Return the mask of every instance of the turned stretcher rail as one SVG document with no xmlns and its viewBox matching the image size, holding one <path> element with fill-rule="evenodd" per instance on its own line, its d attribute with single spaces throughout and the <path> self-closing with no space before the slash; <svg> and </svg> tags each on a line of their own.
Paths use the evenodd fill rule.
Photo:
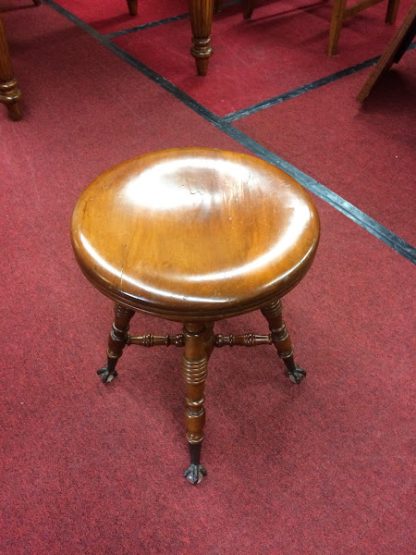
<svg viewBox="0 0 416 555">
<path fill-rule="evenodd" d="M 251 347 L 261 345 L 272 345 L 272 338 L 271 334 L 262 335 L 251 333 L 246 333 L 237 335 L 231 334 L 227 335 L 221 334 L 215 334 L 215 347 L 231 346 L 240 346 Z M 185 343 L 184 334 L 168 335 L 163 335 L 145 334 L 138 336 L 128 335 L 126 343 L 128 345 L 133 344 L 147 347 L 160 346 L 170 346 L 183 347 Z"/>
</svg>

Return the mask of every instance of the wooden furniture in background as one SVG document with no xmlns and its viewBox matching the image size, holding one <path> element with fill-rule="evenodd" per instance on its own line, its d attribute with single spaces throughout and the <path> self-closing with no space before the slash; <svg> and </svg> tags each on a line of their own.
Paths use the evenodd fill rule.
<svg viewBox="0 0 416 555">
<path fill-rule="evenodd" d="M 385 0 L 361 0 L 350 6 L 347 6 L 347 0 L 333 0 L 333 4 L 331 17 L 328 47 L 328 55 L 333 55 L 337 53 L 339 39 L 342 27 L 345 20 L 355 15 L 361 11 Z M 400 0 L 387 0 L 387 9 L 385 21 L 388 23 L 393 24 L 395 21 Z M 257 2 L 256 0 L 242 0 L 244 18 L 250 19 Z"/>
<path fill-rule="evenodd" d="M 407 14 L 402 24 L 396 33 L 383 54 L 365 82 L 357 97 L 358 101 L 363 102 L 369 94 L 382 75 L 391 67 L 393 63 L 398 63 L 405 52 L 411 43 L 416 34 L 416 1 Z"/>
<path fill-rule="evenodd" d="M 21 94 L 17 81 L 14 75 L 10 54 L 3 22 L 0 16 L 0 102 L 6 105 L 10 119 L 17 121 L 22 117 L 20 104 Z M 33 0 L 33 3 L 37 6 L 41 5 L 41 0 Z"/>
<path fill-rule="evenodd" d="M 0 102 L 6 105 L 10 119 L 17 121 L 21 119 L 21 110 L 19 102 L 21 97 L 21 92 L 18 86 L 17 80 L 14 76 L 10 55 L 4 27 L 1 17 L 0 18 Z"/>
<path fill-rule="evenodd" d="M 111 382 L 117 374 L 116 365 L 125 345 L 134 344 L 143 346 L 172 345 L 184 348 L 182 375 L 185 382 L 186 435 L 190 450 L 190 465 L 184 474 L 192 484 L 198 483 L 206 472 L 200 461 L 205 416 L 204 389 L 209 359 L 214 347 L 274 345 L 285 366 L 290 379 L 298 384 L 306 373 L 295 364 L 292 345 L 282 317 L 281 298 L 300 282 L 312 263 L 319 239 L 319 217 L 308 193 L 288 175 L 263 161 L 248 155 L 212 149 L 192 148 L 167 150 L 148 154 L 123 163 L 102 174 L 83 192 L 74 210 L 72 222 L 72 243 L 77 260 L 85 275 L 97 289 L 115 301 L 115 320 L 109 337 L 106 366 L 98 371 L 104 384 Z M 238 335 L 214 334 L 214 325 L 217 320 L 257 310 L 261 310 L 268 323 L 270 332 L 265 334 L 246 333 Z M 136 311 L 183 323 L 183 332 L 175 335 L 129 334 L 129 323 Z"/>
<path fill-rule="evenodd" d="M 365 9 L 383 1 L 384 0 L 361 0 L 351 6 L 347 6 L 347 0 L 334 0 L 331 18 L 329 42 L 328 47 L 328 55 L 332 56 L 337 53 L 338 45 L 340 34 L 344 21 L 355 15 Z M 389 24 L 394 24 L 396 19 L 398 9 L 400 0 L 387 0 L 387 9 L 385 18 L 385 22 Z"/>
<path fill-rule="evenodd" d="M 206 75 L 210 58 L 212 54 L 211 37 L 211 32 L 214 7 L 214 0 L 189 0 L 189 8 L 192 33 L 192 43 L 191 52 L 195 60 L 198 75 Z M 218 2 L 216 2 L 216 8 L 218 8 Z"/>
<path fill-rule="evenodd" d="M 14 74 L 8 45 L 5 32 L 4 25 L 0 16 L 0 102 L 6 105 L 10 119 L 16 121 L 20 120 L 22 116 L 20 102 L 21 96 L 21 92 Z M 137 15 L 137 0 L 127 0 L 127 3 L 130 15 Z M 32 0 L 37 7 L 41 4 L 41 0 Z"/>
</svg>

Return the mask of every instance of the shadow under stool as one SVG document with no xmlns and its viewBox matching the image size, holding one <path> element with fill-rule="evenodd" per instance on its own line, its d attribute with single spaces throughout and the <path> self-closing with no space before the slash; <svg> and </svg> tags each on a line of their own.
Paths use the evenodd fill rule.
<svg viewBox="0 0 416 555">
<path fill-rule="evenodd" d="M 319 217 L 308 193 L 291 177 L 260 159 L 245 154 L 206 148 L 182 148 L 150 153 L 122 163 L 103 173 L 81 194 L 74 211 L 72 221 L 72 243 L 77 260 L 84 274 L 96 288 L 115 302 L 115 317 L 108 341 L 107 364 L 97 372 L 105 384 L 117 377 L 116 365 L 126 345 L 135 344 L 143 346 L 174 345 L 183 349 L 182 375 L 185 383 L 185 405 L 186 435 L 190 450 L 190 464 L 184 475 L 193 484 L 199 483 L 206 472 L 200 461 L 205 416 L 204 389 L 209 359 L 214 347 L 274 345 L 292 382 L 299 383 L 306 373 L 294 361 L 292 344 L 282 317 L 281 298 L 300 282 L 310 267 L 319 241 Z M 267 320 L 270 333 L 262 335 L 251 333 L 236 335 L 215 334 L 214 325 L 218 320 L 250 312 L 259 309 Z M 135 312 L 143 312 L 165 319 L 181 322 L 184 330 L 176 335 L 129 335 L 129 323 Z"/>
</svg>

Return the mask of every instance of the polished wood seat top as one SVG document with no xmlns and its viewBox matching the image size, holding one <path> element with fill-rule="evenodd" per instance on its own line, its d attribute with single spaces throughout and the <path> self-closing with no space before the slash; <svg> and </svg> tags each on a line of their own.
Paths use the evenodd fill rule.
<svg viewBox="0 0 416 555">
<path fill-rule="evenodd" d="M 213 149 L 188 148 L 159 151 L 124 162 L 103 173 L 83 192 L 74 211 L 72 223 L 72 238 L 75 254 L 84 273 L 97 288 L 114 300 L 130 307 L 177 320 L 213 320 L 259 308 L 274 298 L 279 298 L 297 284 L 311 264 L 319 240 L 319 218 L 308 193 L 288 175 L 263 161 L 249 155 Z"/>
</svg>

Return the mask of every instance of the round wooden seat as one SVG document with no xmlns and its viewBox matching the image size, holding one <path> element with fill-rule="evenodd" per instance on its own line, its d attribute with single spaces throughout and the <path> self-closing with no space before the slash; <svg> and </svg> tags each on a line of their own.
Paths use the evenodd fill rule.
<svg viewBox="0 0 416 555">
<path fill-rule="evenodd" d="M 123 163 L 109 170 L 95 180 L 80 197 L 73 216 L 72 233 L 75 254 L 83 271 L 96 287 L 116 301 L 144 311 L 179 320 L 216 319 L 252 310 L 287 292 L 302 278 L 312 261 L 319 237 L 319 220 L 308 194 L 290 177 L 281 171 L 252 156 L 210 149 L 172 149 L 149 154 Z"/>
<path fill-rule="evenodd" d="M 84 273 L 95 287 L 115 301 L 115 319 L 108 339 L 107 364 L 97 372 L 105 384 L 117 377 L 116 365 L 127 343 L 145 346 L 172 345 L 183 347 L 182 373 L 185 383 L 186 426 L 191 462 L 184 475 L 193 484 L 199 483 L 206 472 L 200 461 L 205 416 L 204 391 L 209 357 L 215 347 L 240 345 L 248 347 L 273 344 L 286 367 L 289 378 L 299 384 L 306 372 L 295 364 L 291 341 L 283 319 L 280 298 L 296 285 L 307 271 L 313 259 L 319 239 L 319 219 L 309 195 L 288 175 L 257 158 L 243 154 L 211 149 L 193 148 L 166 150 L 145 155 L 118 165 L 98 177 L 82 194 L 75 208 L 72 223 L 72 239 L 75 255 Z M 269 324 L 270 334 L 223 335 L 214 333 L 215 320 L 239 314 L 259 308 Z M 142 311 L 166 318 L 183 322 L 183 333 L 175 335 L 129 335 L 129 324 L 136 311 Z"/>
</svg>

